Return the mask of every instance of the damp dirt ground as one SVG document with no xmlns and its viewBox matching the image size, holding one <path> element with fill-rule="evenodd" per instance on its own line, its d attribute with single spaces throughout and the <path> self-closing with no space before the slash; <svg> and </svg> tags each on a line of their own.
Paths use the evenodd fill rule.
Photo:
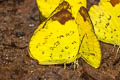
<svg viewBox="0 0 120 80">
<path fill-rule="evenodd" d="M 73 64 L 69 64 L 65 70 L 63 65 L 49 66 L 42 66 L 38 64 L 35 60 L 33 60 L 29 57 L 28 50 L 28 44 L 31 37 L 34 31 L 38 26 L 44 19 L 45 18 L 41 17 L 37 7 L 36 2 L 35 0 L 0 0 L 0 80 L 120 80 L 120 53 L 119 51 L 117 55 L 116 52 L 118 47 L 114 47 L 116 48 L 113 50 L 114 46 L 112 45 L 100 42 L 102 51 L 102 60 L 100 68 L 96 69 L 93 68 L 87 64 L 81 59 L 79 61 L 80 66 L 76 69 L 74 71 Z M 95 0 L 91 0 L 91 2 L 93 1 Z"/>
</svg>

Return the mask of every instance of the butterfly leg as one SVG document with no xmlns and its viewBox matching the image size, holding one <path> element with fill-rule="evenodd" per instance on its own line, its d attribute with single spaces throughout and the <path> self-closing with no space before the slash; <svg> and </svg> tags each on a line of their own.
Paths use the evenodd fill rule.
<svg viewBox="0 0 120 80">
<path fill-rule="evenodd" d="M 120 46 L 119 46 L 117 50 L 115 58 L 117 58 L 118 52 L 119 52 Z"/>
<path fill-rule="evenodd" d="M 66 63 L 64 63 L 64 69 L 66 69 Z"/>
<path fill-rule="evenodd" d="M 115 43 L 114 46 L 112 50 L 112 52 L 114 52 L 116 45 Z"/>
<path fill-rule="evenodd" d="M 79 67 L 78 59 L 74 61 L 74 70 Z"/>
</svg>

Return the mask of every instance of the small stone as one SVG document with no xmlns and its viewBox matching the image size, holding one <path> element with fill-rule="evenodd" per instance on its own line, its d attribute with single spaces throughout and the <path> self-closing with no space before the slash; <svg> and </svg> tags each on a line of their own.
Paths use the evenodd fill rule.
<svg viewBox="0 0 120 80">
<path fill-rule="evenodd" d="M 20 38 L 21 37 L 25 36 L 25 33 L 23 32 L 16 32 L 16 37 Z"/>
<path fill-rule="evenodd" d="M 34 27 L 36 25 L 32 24 L 29 24 L 29 27 Z"/>
</svg>

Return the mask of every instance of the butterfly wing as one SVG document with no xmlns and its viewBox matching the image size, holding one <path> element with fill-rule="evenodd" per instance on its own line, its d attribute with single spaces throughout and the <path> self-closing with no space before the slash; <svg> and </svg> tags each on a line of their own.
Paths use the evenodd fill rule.
<svg viewBox="0 0 120 80">
<path fill-rule="evenodd" d="M 120 6 L 120 1 L 118 0 L 101 0 L 99 4 L 100 5 L 95 5 L 90 8 L 89 13 L 94 26 L 95 32 L 99 40 L 100 40 L 107 43 L 115 44 L 120 45 L 120 37 L 119 39 L 120 35 L 120 31 L 119 33 L 120 29 L 120 8 L 119 10 Z"/>
<path fill-rule="evenodd" d="M 82 41 L 78 56 L 78 58 L 81 57 L 89 64 L 94 67 L 97 68 L 100 66 L 101 58 L 101 51 L 99 42 L 93 30 L 93 26 L 92 24 L 89 16 L 86 9 L 83 7 L 81 7 L 79 11 L 78 17 L 77 17 L 76 21 L 79 25 L 79 32 L 80 36 L 82 36 L 84 35 L 83 41 L 81 37 L 80 37 L 80 41 Z"/>
<path fill-rule="evenodd" d="M 29 53 L 32 58 L 38 60 L 39 64 L 46 65 L 55 64 L 59 64 L 68 63 L 72 62 L 76 60 L 76 56 L 78 52 L 79 48 L 80 40 L 79 42 L 79 37 L 78 28 L 76 23 L 72 16 L 72 14 L 67 10 L 64 9 L 59 12 L 58 12 L 48 20 L 41 25 L 43 26 L 42 29 L 40 24 L 39 28 L 35 32 L 32 37 L 29 44 Z"/>
</svg>

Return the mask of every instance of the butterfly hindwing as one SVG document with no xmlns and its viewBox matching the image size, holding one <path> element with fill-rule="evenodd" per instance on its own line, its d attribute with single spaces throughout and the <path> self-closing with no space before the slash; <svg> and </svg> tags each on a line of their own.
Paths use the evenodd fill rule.
<svg viewBox="0 0 120 80">
<path fill-rule="evenodd" d="M 79 12 L 78 16 L 76 20 L 79 25 L 79 30 L 80 36 L 85 35 L 84 36 L 83 41 L 81 37 L 80 38 L 80 40 L 82 40 L 81 46 L 80 48 L 78 57 L 82 57 L 87 63 L 96 68 L 98 68 L 100 66 L 101 58 L 101 51 L 99 42 L 95 34 L 94 33 L 93 26 L 92 24 L 89 16 L 86 9 L 83 7 L 81 7 L 79 11 Z"/>
</svg>

